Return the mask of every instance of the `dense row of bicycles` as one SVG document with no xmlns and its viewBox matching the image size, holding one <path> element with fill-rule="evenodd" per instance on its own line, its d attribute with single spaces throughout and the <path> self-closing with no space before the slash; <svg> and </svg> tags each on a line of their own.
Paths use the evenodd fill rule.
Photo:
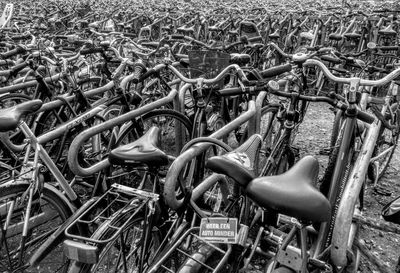
<svg viewBox="0 0 400 273">
<path fill-rule="evenodd" d="M 363 255 L 377 272 L 396 272 L 368 248 L 358 230 L 360 226 L 368 226 L 387 234 L 400 234 L 400 201 L 395 199 L 384 208 L 381 221 L 365 216 L 365 185 L 378 186 L 397 147 L 400 130 L 400 102 L 399 21 L 396 3 L 388 3 L 385 7 L 368 2 L 357 4 L 285 1 L 281 3 L 258 1 L 244 3 L 197 1 L 81 1 L 1 2 L 3 13 L 0 20 L 0 272 L 257 272 L 255 264 L 267 273 L 314 272 L 358 272 Z M 325 152 L 329 157 L 326 168 L 321 169 L 315 156 L 301 156 L 294 143 L 310 104 L 322 104 L 334 118 Z"/>
</svg>

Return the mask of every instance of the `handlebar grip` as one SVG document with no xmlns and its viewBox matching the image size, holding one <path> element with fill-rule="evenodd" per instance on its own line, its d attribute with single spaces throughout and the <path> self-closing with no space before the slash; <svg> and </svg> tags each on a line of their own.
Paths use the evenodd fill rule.
<svg viewBox="0 0 400 273">
<path fill-rule="evenodd" d="M 222 96 L 233 96 L 242 94 L 243 92 L 242 88 L 238 87 L 233 87 L 235 88 L 226 88 L 216 91 Z"/>
<path fill-rule="evenodd" d="M 27 62 L 23 62 L 10 68 L 10 75 L 14 76 L 18 74 L 21 70 L 29 65 L 29 63 Z"/>
<path fill-rule="evenodd" d="M 260 72 L 260 75 L 264 78 L 268 78 L 272 77 L 277 76 L 286 72 L 290 72 L 292 69 L 292 68 L 291 64 L 284 64 L 286 65 L 281 65 L 266 69 L 266 70 Z"/>
<path fill-rule="evenodd" d="M 383 51 L 390 51 L 399 50 L 399 46 L 380 46 L 376 48 L 380 50 Z"/>
<path fill-rule="evenodd" d="M 157 71 L 153 68 L 150 69 L 146 71 L 148 72 L 146 72 L 139 78 L 139 82 L 141 82 L 145 80 L 147 78 L 154 74 Z"/>
<path fill-rule="evenodd" d="M 179 60 L 180 65 L 181 65 L 185 68 L 189 68 L 189 62 L 188 58 L 183 58 Z"/>
<path fill-rule="evenodd" d="M 67 40 L 68 38 L 68 36 L 64 35 L 56 35 L 55 37 L 56 39 L 60 39 Z"/>
<path fill-rule="evenodd" d="M 320 59 L 324 61 L 325 61 L 335 64 L 340 64 L 341 62 L 341 60 L 337 58 L 327 55 L 322 55 L 321 57 L 320 55 Z"/>
<path fill-rule="evenodd" d="M 104 48 L 100 47 L 95 47 L 93 48 L 85 48 L 80 50 L 80 54 L 83 55 L 93 54 L 96 53 L 100 53 L 104 52 Z"/>
<path fill-rule="evenodd" d="M 141 81 L 145 80 L 140 77 L 143 75 L 145 71 L 146 73 L 146 68 L 141 64 L 136 63 L 134 66 L 134 74 L 132 80 L 133 83 L 136 84 L 140 82 L 140 80 L 143 80 Z"/>
<path fill-rule="evenodd" d="M 372 124 L 375 120 L 375 116 L 363 111 L 359 110 L 357 110 L 357 118 L 360 120 L 369 124 Z"/>
<path fill-rule="evenodd" d="M 14 41 L 22 40 L 26 40 L 31 38 L 31 35 L 29 34 L 26 34 L 22 35 L 17 35 L 10 38 Z"/>
<path fill-rule="evenodd" d="M 123 33 L 123 36 L 130 38 L 135 38 L 138 36 L 136 34 L 130 33 Z"/>
<path fill-rule="evenodd" d="M 11 57 L 15 55 L 25 53 L 26 51 L 25 49 L 21 47 L 17 47 L 17 48 L 11 50 L 7 52 L 3 53 L 0 54 L 1 58 L 6 59 Z"/>
<path fill-rule="evenodd" d="M 184 39 L 185 36 L 181 34 L 172 34 L 171 37 L 173 39 Z"/>
</svg>

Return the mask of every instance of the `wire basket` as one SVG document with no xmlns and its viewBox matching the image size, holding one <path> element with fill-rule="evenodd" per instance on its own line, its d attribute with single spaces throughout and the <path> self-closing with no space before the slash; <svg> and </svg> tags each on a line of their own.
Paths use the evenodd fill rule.
<svg viewBox="0 0 400 273">
<path fill-rule="evenodd" d="M 207 79 L 211 79 L 217 75 L 225 68 L 229 65 L 230 55 L 226 53 L 215 51 L 194 50 L 188 52 L 189 62 L 189 69 L 191 78 L 197 78 L 202 77 Z"/>
</svg>

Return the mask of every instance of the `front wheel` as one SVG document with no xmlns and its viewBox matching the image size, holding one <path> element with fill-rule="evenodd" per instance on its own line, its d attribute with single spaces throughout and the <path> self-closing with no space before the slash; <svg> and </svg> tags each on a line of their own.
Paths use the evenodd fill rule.
<svg viewBox="0 0 400 273">
<path fill-rule="evenodd" d="M 66 272 L 69 264 L 67 258 L 64 256 L 62 246 L 58 246 L 54 249 L 41 261 L 40 266 L 33 268 L 27 266 L 30 257 L 34 254 L 36 249 L 73 213 L 68 206 L 56 193 L 45 186 L 40 194 L 35 194 L 32 199 L 32 203 L 29 221 L 27 227 L 27 234 L 23 238 L 23 227 L 28 204 L 30 184 L 26 183 L 13 184 L 3 185 L 0 188 L 0 223 L 1 227 L 0 240 L 0 272 L 32 272 Z"/>
<path fill-rule="evenodd" d="M 368 169 L 368 178 L 376 183 L 384 175 L 393 155 L 398 143 L 400 132 L 400 106 L 396 103 L 391 106 L 391 115 L 387 114 L 386 120 L 393 128 L 388 128 L 383 125 L 381 127 L 377 141 L 374 150 L 372 157 L 371 164 Z"/>
</svg>

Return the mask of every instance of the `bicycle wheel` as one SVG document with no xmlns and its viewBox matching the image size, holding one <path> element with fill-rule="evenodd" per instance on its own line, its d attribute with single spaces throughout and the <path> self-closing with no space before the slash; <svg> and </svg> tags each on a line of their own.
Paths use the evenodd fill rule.
<svg viewBox="0 0 400 273">
<path fill-rule="evenodd" d="M 374 150 L 372 157 L 374 159 L 372 163 L 368 169 L 368 178 L 373 181 L 377 181 L 382 178 L 390 162 L 398 143 L 400 132 L 400 124 L 398 123 L 400 115 L 400 109 L 398 104 L 391 105 L 391 111 L 395 115 L 387 115 L 387 121 L 394 127 L 390 129 L 386 128 L 383 124 L 381 127 L 377 141 Z"/>
<path fill-rule="evenodd" d="M 22 236 L 22 229 L 27 205 L 28 193 L 30 185 L 26 183 L 19 183 L 17 184 L 5 185 L 0 188 L 0 222 L 2 230 L 0 236 L 0 272 L 20 272 L 19 270 L 26 272 L 41 272 L 45 271 L 54 272 L 66 272 L 68 265 L 68 260 L 64 256 L 62 247 L 58 246 L 54 249 L 41 262 L 37 268 L 26 267 L 30 257 L 34 252 L 72 213 L 72 212 L 65 202 L 54 192 L 47 187 L 44 187 L 41 195 L 34 196 L 32 203 L 31 216 L 29 220 L 28 230 L 24 248 L 20 247 Z M 8 221 L 8 228 L 5 230 L 6 221 Z"/>
<path fill-rule="evenodd" d="M 264 107 L 262 109 L 260 124 L 260 133 L 263 140 L 260 155 L 259 166 L 260 171 L 267 164 L 272 164 L 268 160 L 274 148 L 277 144 L 281 134 L 281 128 L 283 125 L 281 121 L 279 121 L 277 116 L 279 109 L 279 105 L 272 104 Z M 282 161 L 282 164 L 277 165 L 285 165 L 285 162 Z"/>
<path fill-rule="evenodd" d="M 126 225 L 119 236 L 114 240 L 109 242 L 100 249 L 98 263 L 92 265 L 79 263 L 75 262 L 72 266 L 69 272 L 81 273 L 86 272 L 137 272 L 141 260 L 140 256 L 142 251 L 143 241 L 143 229 L 145 219 L 139 215 L 137 218 L 132 219 L 130 223 Z M 112 226 L 119 226 L 126 221 L 127 216 L 123 216 L 104 222 L 93 235 L 91 239 L 101 240 L 110 237 L 111 234 L 115 233 L 115 229 L 109 227 Z M 145 253 L 145 260 L 142 262 L 145 267 L 151 260 L 161 241 L 161 235 L 157 232 L 152 232 L 150 242 L 148 248 Z"/>
<path fill-rule="evenodd" d="M 263 145 L 262 150 L 266 156 L 260 158 L 260 174 L 263 176 L 280 174 L 288 170 L 294 163 L 295 159 L 295 155 L 291 147 L 292 132 L 285 129 L 282 130 L 283 126 L 282 122 L 277 117 L 279 109 L 277 105 L 268 105 L 262 109 L 261 127 L 261 131 L 263 139 Z M 262 123 L 268 124 L 265 127 Z"/>
</svg>

